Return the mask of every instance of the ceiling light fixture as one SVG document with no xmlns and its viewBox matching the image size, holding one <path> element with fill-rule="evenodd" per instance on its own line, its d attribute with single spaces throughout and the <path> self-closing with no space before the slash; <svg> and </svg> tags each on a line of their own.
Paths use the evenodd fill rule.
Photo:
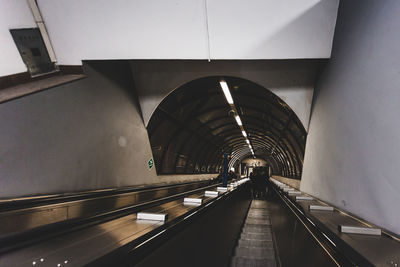
<svg viewBox="0 0 400 267">
<path fill-rule="evenodd" d="M 247 133 L 243 130 L 242 131 L 242 135 L 245 137 L 247 137 Z"/>
<path fill-rule="evenodd" d="M 243 125 L 241 120 L 239 116 L 240 115 L 236 115 L 235 118 L 238 125 L 241 126 Z"/>
<path fill-rule="evenodd" d="M 227 81 L 221 80 L 220 83 L 220 85 L 222 89 L 226 99 L 229 104 L 232 105 L 234 104 L 233 99 L 230 92 L 229 88 L 226 82 Z"/>
</svg>

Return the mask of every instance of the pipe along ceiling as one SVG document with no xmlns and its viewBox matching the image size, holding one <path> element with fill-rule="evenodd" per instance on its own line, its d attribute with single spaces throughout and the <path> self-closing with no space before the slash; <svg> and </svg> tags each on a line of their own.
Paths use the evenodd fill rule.
<svg viewBox="0 0 400 267">
<path fill-rule="evenodd" d="M 271 167 L 273 174 L 300 179 L 302 170 L 306 137 L 307 133 L 299 119 L 287 104 L 269 90 L 245 79 L 230 77 L 206 77 L 189 82 L 178 88 L 165 98 L 154 112 L 147 127 L 151 146 L 158 174 L 175 174 L 216 173 L 221 171 L 224 153 L 228 153 L 230 157 L 229 166 L 236 169 L 241 161 L 250 157 L 260 158 L 268 162 Z M 221 81 L 225 81 L 233 100 L 233 104 L 229 104 L 223 91 Z M 238 115 L 241 123 L 236 120 Z M 247 134 L 246 138 L 242 130 Z"/>
</svg>

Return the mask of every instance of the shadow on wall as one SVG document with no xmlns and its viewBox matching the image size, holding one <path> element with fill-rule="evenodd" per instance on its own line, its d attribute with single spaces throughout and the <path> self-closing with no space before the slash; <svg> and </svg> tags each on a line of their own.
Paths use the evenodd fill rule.
<svg viewBox="0 0 400 267">
<path fill-rule="evenodd" d="M 116 84 L 120 87 L 126 87 L 125 94 L 126 92 L 128 99 L 132 100 L 132 105 L 135 109 L 140 115 L 140 117 L 144 117 L 142 115 L 138 97 L 137 95 L 134 81 L 132 77 L 132 73 L 128 61 L 114 60 L 107 61 L 84 61 L 83 64 L 85 66 L 89 66 L 94 69 L 101 75 L 106 79 Z"/>
</svg>

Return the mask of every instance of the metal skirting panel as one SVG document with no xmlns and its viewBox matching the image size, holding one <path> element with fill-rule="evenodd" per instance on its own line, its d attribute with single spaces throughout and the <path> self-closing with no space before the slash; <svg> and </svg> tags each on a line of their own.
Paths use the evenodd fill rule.
<svg viewBox="0 0 400 267">
<path fill-rule="evenodd" d="M 171 238 L 155 249 L 151 250 L 145 258 L 135 266 L 139 267 L 156 266 L 192 267 L 201 266 L 228 266 L 232 252 L 234 248 L 250 203 L 249 189 L 243 188 L 244 189 L 233 197 L 219 203 L 205 214 L 197 219 L 180 231 L 179 231 Z"/>
<path fill-rule="evenodd" d="M 332 266 L 337 266 L 333 260 L 313 237 L 306 228 L 274 191 L 269 203 L 271 222 L 276 238 L 276 243 L 280 261 L 283 267 L 288 266 L 306 267 L 311 266 L 322 266 L 327 267 Z"/>
<path fill-rule="evenodd" d="M 294 215 L 298 218 L 300 223 L 315 237 L 324 249 L 334 260 L 339 266 L 387 266 L 385 265 L 395 266 L 399 265 L 400 245 L 398 237 L 372 224 L 345 212 L 335 207 L 331 207 L 326 203 L 316 198 L 299 200 L 297 196 L 293 196 L 284 191 L 288 186 L 272 179 L 273 184 L 273 190 L 279 198 Z M 302 196 L 310 197 L 307 194 Z"/>
<path fill-rule="evenodd" d="M 183 195 L 166 201 L 159 202 L 155 205 L 145 207 L 142 205 L 140 210 L 134 213 L 130 212 L 115 219 L 106 218 L 101 221 L 78 229 L 74 228 L 60 234 L 54 235 L 49 234 L 48 238 L 2 253 L 0 259 L 0 266 L 64 266 L 65 264 L 73 266 L 119 266 L 123 265 L 132 266 L 145 257 L 148 253 L 152 253 L 159 242 L 164 243 L 169 237 L 173 237 L 185 227 L 196 221 L 194 218 L 202 218 L 201 214 L 210 211 L 224 203 L 237 198 L 241 195 L 246 185 L 237 186 L 222 194 L 217 198 L 205 196 L 204 191 L 211 188 L 215 190 L 218 184 L 213 184 L 194 190 L 186 191 L 188 197 L 195 198 L 201 198 L 204 203 L 200 206 L 185 206 Z M 157 218 L 141 217 L 140 214 L 165 215 L 165 221 L 161 221 Z M 224 218 L 229 219 L 228 213 L 224 212 Z M 223 246 L 221 247 L 229 252 L 229 248 Z M 188 247 L 188 243 L 183 243 L 183 247 Z M 232 239 L 235 235 L 229 234 Z M 205 232 L 198 233 L 203 236 Z M 224 242 L 221 238 L 215 237 Z M 214 216 L 210 217 L 214 221 Z"/>
<path fill-rule="evenodd" d="M 167 197 L 185 192 L 209 185 L 211 181 L 203 181 L 195 183 L 173 185 L 166 187 L 150 189 L 143 189 L 132 192 L 121 193 L 82 199 L 77 199 L 61 203 L 50 204 L 33 207 L 4 211 L 0 213 L 0 238 L 16 234 L 42 226 L 74 219 L 79 219 L 88 217 L 107 212 L 137 205 L 151 201 L 159 200 Z"/>
</svg>

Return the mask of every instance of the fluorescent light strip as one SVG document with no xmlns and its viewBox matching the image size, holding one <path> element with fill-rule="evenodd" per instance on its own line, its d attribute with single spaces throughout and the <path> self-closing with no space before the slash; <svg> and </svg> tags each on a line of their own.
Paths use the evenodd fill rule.
<svg viewBox="0 0 400 267">
<path fill-rule="evenodd" d="M 247 133 L 243 130 L 242 131 L 242 135 L 245 137 L 247 137 Z"/>
<path fill-rule="evenodd" d="M 250 144 L 250 142 L 247 138 L 246 140 L 246 143 L 249 144 Z"/>
<path fill-rule="evenodd" d="M 235 118 L 238 125 L 241 126 L 243 125 L 241 120 L 239 116 L 237 115 L 236 114 Z"/>
<path fill-rule="evenodd" d="M 229 104 L 232 105 L 234 104 L 233 99 L 230 92 L 229 88 L 226 82 L 227 81 L 221 80 L 220 83 L 220 85 L 222 89 L 226 99 Z"/>
</svg>

